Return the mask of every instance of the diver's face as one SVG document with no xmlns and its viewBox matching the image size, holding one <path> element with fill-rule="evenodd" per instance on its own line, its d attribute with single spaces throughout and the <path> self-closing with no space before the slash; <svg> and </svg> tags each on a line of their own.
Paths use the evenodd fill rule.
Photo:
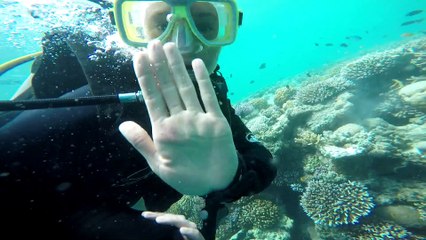
<svg viewBox="0 0 426 240">
<path fill-rule="evenodd" d="M 221 48 L 222 47 L 210 47 L 203 44 L 194 34 L 185 19 L 170 19 L 175 16 L 170 15 L 171 11 L 171 6 L 164 2 L 155 2 L 150 5 L 146 15 L 146 33 L 150 39 L 158 38 L 166 29 L 169 24 L 173 24 L 173 29 L 163 42 L 175 42 L 183 57 L 187 68 L 191 68 L 191 63 L 194 58 L 199 58 L 203 60 L 209 72 L 212 73 L 216 66 Z M 207 39 L 212 39 L 216 37 L 218 30 L 218 25 L 217 14 L 214 8 L 210 3 L 204 2 L 198 2 L 191 5 L 190 12 L 198 31 Z M 182 35 L 185 42 L 179 41 Z"/>
</svg>

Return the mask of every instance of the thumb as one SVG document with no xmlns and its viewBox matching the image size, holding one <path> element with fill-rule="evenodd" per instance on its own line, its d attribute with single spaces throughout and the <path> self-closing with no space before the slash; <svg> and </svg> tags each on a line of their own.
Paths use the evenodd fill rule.
<svg viewBox="0 0 426 240">
<path fill-rule="evenodd" d="M 136 123 L 132 121 L 127 121 L 125 122 L 124 122 L 119 125 L 119 129 L 122 135 L 126 138 L 128 142 L 132 144 L 136 150 L 138 150 L 150 163 L 150 160 L 154 158 L 156 150 L 155 151 L 155 146 L 151 138 L 147 132 L 139 125 Z"/>
</svg>

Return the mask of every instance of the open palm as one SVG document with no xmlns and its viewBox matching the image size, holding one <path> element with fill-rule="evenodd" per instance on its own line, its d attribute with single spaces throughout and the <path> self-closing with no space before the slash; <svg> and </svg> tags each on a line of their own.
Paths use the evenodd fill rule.
<svg viewBox="0 0 426 240">
<path fill-rule="evenodd" d="M 199 101 L 193 84 L 187 72 L 181 55 L 173 43 L 167 43 L 163 47 L 159 41 L 155 41 L 148 46 L 148 51 L 144 51 L 136 55 L 134 59 L 134 67 L 150 117 L 152 125 L 152 140 L 148 133 L 134 122 L 125 122 L 120 125 L 120 130 L 126 138 L 146 159 L 152 170 L 164 181 L 182 194 L 203 195 L 215 190 L 223 189 L 231 182 L 236 172 L 238 161 L 231 130 L 227 121 L 220 109 L 207 69 L 201 59 L 196 59 L 191 63 L 200 89 L 200 93 L 203 105 Z"/>
</svg>

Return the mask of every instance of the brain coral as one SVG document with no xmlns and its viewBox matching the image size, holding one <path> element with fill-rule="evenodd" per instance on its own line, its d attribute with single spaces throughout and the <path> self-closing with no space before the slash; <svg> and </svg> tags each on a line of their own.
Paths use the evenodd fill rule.
<svg viewBox="0 0 426 240">
<path fill-rule="evenodd" d="M 336 226 L 340 225 L 353 224 L 357 223 L 360 217 L 368 215 L 374 206 L 372 199 L 364 186 L 357 182 L 352 181 L 334 182 L 330 180 L 322 180 L 314 179 L 309 182 L 307 187 L 301 198 L 301 205 L 309 217 L 313 219 L 315 223 L 330 226 Z"/>
</svg>

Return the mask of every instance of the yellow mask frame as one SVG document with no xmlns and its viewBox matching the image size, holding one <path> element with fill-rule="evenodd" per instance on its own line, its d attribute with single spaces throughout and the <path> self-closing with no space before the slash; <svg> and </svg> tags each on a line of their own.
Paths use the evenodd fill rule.
<svg viewBox="0 0 426 240">
<path fill-rule="evenodd" d="M 113 12 L 114 14 L 114 19 L 119 34 L 123 41 L 129 45 L 137 47 L 146 47 L 148 42 L 154 39 L 158 39 L 163 42 L 170 41 L 170 37 L 174 29 L 178 22 L 184 22 L 190 29 L 193 35 L 202 43 L 207 46 L 221 46 L 230 44 L 235 41 L 238 27 L 242 22 L 242 12 L 238 11 L 237 5 L 235 0 L 165 0 L 161 1 L 157 0 L 115 0 Z M 196 4 L 205 6 L 208 4 L 210 10 L 214 7 L 214 11 L 216 19 L 211 17 L 214 14 L 210 14 L 210 18 L 205 18 L 206 14 L 201 13 L 199 18 L 194 7 Z M 213 38 L 204 32 L 203 26 L 214 21 L 218 21 L 216 33 Z M 161 4 L 169 6 L 170 10 L 159 17 L 154 15 L 158 9 L 149 8 L 155 4 Z M 161 28 L 157 34 L 150 34 L 149 29 L 146 25 L 153 21 L 160 21 L 158 28 Z M 150 15 L 156 16 L 149 19 Z M 206 30 L 213 27 L 207 26 Z"/>
</svg>

